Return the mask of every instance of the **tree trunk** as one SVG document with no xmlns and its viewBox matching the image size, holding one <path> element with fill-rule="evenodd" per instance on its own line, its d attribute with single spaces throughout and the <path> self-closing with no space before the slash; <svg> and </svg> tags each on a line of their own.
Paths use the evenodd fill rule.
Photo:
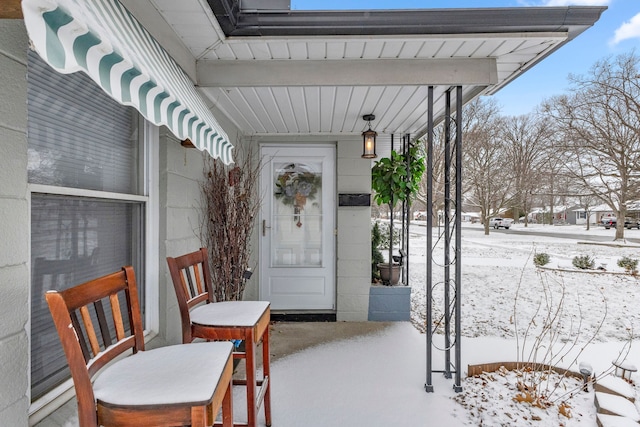
<svg viewBox="0 0 640 427">
<path fill-rule="evenodd" d="M 624 240 L 624 221 L 626 214 L 626 210 L 620 210 L 616 212 L 616 226 L 615 239 L 613 240 Z"/>
<path fill-rule="evenodd" d="M 389 204 L 390 212 L 389 233 L 389 256 L 388 260 L 390 273 L 393 265 L 393 258 L 392 254 L 393 250 L 393 234 L 394 230 L 393 223 L 393 208 L 391 204 Z"/>
</svg>

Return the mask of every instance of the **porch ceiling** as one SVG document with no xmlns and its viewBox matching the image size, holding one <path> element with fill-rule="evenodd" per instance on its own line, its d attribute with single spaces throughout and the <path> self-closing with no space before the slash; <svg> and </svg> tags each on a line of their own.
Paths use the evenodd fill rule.
<svg viewBox="0 0 640 427">
<path fill-rule="evenodd" d="M 196 58 L 198 85 L 203 94 L 247 135 L 358 135 L 365 129 L 364 114 L 374 113 L 377 119 L 371 125 L 380 134 L 410 134 L 417 138 L 426 132 L 427 86 L 435 85 L 435 118 L 442 117 L 444 109 L 444 93 L 452 86 L 462 84 L 464 102 L 480 95 L 493 94 L 548 55 L 594 24 L 607 7 L 587 7 L 423 10 L 416 11 L 322 12 L 276 11 L 265 12 L 229 10 L 236 3 L 230 0 L 150 0 Z"/>
</svg>

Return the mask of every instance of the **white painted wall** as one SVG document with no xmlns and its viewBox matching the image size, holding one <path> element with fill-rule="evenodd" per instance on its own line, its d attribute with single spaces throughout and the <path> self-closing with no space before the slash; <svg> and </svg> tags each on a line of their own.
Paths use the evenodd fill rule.
<svg viewBox="0 0 640 427">
<path fill-rule="evenodd" d="M 338 227 L 337 252 L 337 321 L 366 321 L 368 317 L 369 293 L 371 282 L 371 207 L 337 207 L 337 223 Z M 337 146 L 337 193 L 371 193 L 371 159 L 361 159 L 362 149 L 362 139 L 358 137 L 351 139 L 341 139 Z"/>
<path fill-rule="evenodd" d="M 2 78 L 0 87 L 0 162 L 0 250 L 0 345 L 0 426 L 26 426 L 28 421 L 29 393 L 29 339 L 28 335 L 30 308 L 29 232 L 30 228 L 27 188 L 27 151 L 26 134 L 27 118 L 26 103 L 27 91 L 26 72 L 28 37 L 22 20 L 0 20 L 0 74 Z"/>
</svg>

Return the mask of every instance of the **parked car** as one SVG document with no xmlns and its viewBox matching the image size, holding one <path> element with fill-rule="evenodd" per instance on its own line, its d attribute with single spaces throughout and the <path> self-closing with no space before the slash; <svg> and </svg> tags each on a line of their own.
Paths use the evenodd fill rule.
<svg viewBox="0 0 640 427">
<path fill-rule="evenodd" d="M 414 214 L 414 220 L 426 220 L 427 218 L 426 211 L 416 211 Z"/>
<path fill-rule="evenodd" d="M 616 226 L 617 221 L 616 217 L 612 216 L 608 216 L 610 217 L 605 217 L 601 219 L 601 225 L 605 227 L 605 229 L 615 228 Z"/>
<path fill-rule="evenodd" d="M 496 229 L 502 228 L 509 229 L 510 227 L 513 223 L 513 219 L 509 218 L 495 217 L 494 218 L 490 218 L 489 223 L 489 227 Z"/>
<path fill-rule="evenodd" d="M 640 229 L 640 219 L 631 218 L 629 217 L 625 217 L 624 226 L 625 228 L 630 229 L 635 228 Z M 605 229 L 615 228 L 617 223 L 617 217 L 607 217 L 600 220 Z"/>
<path fill-rule="evenodd" d="M 625 228 L 630 229 L 635 228 L 640 229 L 640 219 L 639 219 L 627 217 L 625 219 L 624 226 Z"/>
</svg>

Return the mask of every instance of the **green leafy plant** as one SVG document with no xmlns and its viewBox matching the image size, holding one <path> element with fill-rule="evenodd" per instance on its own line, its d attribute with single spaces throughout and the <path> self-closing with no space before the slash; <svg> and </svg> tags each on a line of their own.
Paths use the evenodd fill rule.
<svg viewBox="0 0 640 427">
<path fill-rule="evenodd" d="M 380 228 L 379 223 L 375 222 L 372 228 L 371 235 L 371 263 L 372 281 L 380 278 L 380 274 L 376 264 L 384 262 L 384 258 L 380 250 L 381 245 L 383 238 Z"/>
<path fill-rule="evenodd" d="M 539 267 L 548 264 L 550 261 L 550 256 L 546 253 L 536 253 L 533 258 L 533 261 L 535 265 Z"/>
<path fill-rule="evenodd" d="M 389 231 L 390 224 L 382 222 L 375 221 L 378 226 L 380 234 L 380 239 L 379 243 L 377 247 L 381 249 L 382 248 L 389 248 L 389 237 L 391 234 Z M 400 234 L 395 232 L 393 234 L 393 241 L 392 245 L 395 246 L 400 243 Z"/>
<path fill-rule="evenodd" d="M 397 153 L 394 149 L 389 158 L 383 158 L 376 162 L 372 170 L 372 187 L 375 192 L 374 199 L 378 205 L 387 204 L 392 209 L 401 201 L 412 202 L 418 192 L 419 184 L 425 169 L 424 158 L 419 155 L 418 146 L 412 146 L 408 151 L 407 155 Z"/>
<path fill-rule="evenodd" d="M 375 191 L 374 200 L 378 205 L 387 204 L 391 213 L 399 201 L 403 201 L 410 205 L 417 193 L 419 188 L 419 184 L 425 169 L 424 158 L 420 155 L 419 148 L 420 144 L 411 146 L 408 150 L 406 154 L 400 154 L 393 150 L 389 158 L 383 158 L 375 162 L 372 171 L 372 189 Z M 394 237 L 393 228 L 389 226 L 389 242 L 394 242 Z M 392 263 L 393 244 L 389 244 L 389 263 Z"/>
<path fill-rule="evenodd" d="M 617 261 L 617 265 L 625 269 L 625 271 L 631 274 L 637 274 L 638 259 L 631 258 L 626 256 L 624 256 Z"/>
<path fill-rule="evenodd" d="M 593 269 L 595 265 L 595 262 L 593 258 L 588 255 L 580 255 L 574 257 L 572 262 L 573 266 L 579 269 Z"/>
</svg>

